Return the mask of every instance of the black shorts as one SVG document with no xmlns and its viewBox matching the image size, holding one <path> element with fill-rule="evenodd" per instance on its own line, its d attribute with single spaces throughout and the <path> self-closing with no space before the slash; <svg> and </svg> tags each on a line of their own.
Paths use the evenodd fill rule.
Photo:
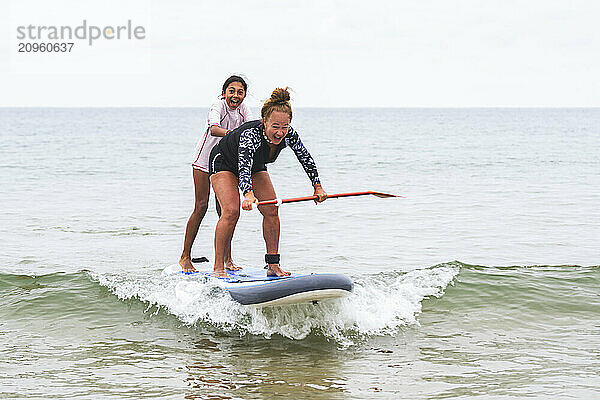
<svg viewBox="0 0 600 400">
<path fill-rule="evenodd" d="M 229 171 L 233 173 L 239 179 L 239 172 L 237 166 L 238 165 L 232 166 L 223 155 L 220 148 L 217 143 L 211 151 L 209 158 L 209 177 L 218 172 L 223 171 Z M 252 170 L 252 174 L 262 171 L 267 171 L 267 168 L 265 164 L 258 165 L 253 165 Z"/>
<path fill-rule="evenodd" d="M 212 176 L 214 173 L 222 171 L 229 171 L 233 173 L 237 176 L 237 168 L 233 169 L 231 166 L 227 165 L 218 145 L 215 145 L 211 151 L 209 158 L 209 176 Z"/>
</svg>

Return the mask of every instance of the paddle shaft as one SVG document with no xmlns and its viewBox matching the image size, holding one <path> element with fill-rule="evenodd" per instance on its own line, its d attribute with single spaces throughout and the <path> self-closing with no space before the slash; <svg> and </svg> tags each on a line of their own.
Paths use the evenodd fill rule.
<svg viewBox="0 0 600 400">
<path fill-rule="evenodd" d="M 327 195 L 327 198 L 338 198 L 359 196 L 368 195 L 372 195 L 383 198 L 394 197 L 404 197 L 385 193 L 369 191 L 365 191 L 363 192 L 357 192 L 345 193 L 331 194 Z M 310 196 L 294 198 L 269 200 L 258 202 L 258 206 L 267 205 L 278 205 L 286 203 L 290 203 L 306 201 L 315 200 L 319 198 L 315 195 L 314 196 Z"/>
</svg>

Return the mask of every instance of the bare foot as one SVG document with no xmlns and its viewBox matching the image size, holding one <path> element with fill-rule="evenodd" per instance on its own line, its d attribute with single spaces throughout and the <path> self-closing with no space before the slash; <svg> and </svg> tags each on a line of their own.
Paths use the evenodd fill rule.
<svg viewBox="0 0 600 400">
<path fill-rule="evenodd" d="M 269 264 L 269 267 L 267 271 L 267 276 L 276 276 L 281 277 L 286 276 L 290 276 L 291 274 L 290 272 L 284 271 L 276 264 Z"/>
<path fill-rule="evenodd" d="M 179 259 L 179 264 L 184 272 L 197 272 L 197 271 L 193 265 L 190 257 L 183 257 Z"/>
<path fill-rule="evenodd" d="M 226 270 L 231 271 L 235 271 L 240 270 L 243 268 L 234 264 L 232 260 L 230 260 L 225 262 L 225 266 Z"/>
<path fill-rule="evenodd" d="M 227 278 L 228 276 L 225 270 L 221 268 L 222 269 L 217 269 L 215 268 L 213 272 L 210 275 L 217 278 Z"/>
</svg>

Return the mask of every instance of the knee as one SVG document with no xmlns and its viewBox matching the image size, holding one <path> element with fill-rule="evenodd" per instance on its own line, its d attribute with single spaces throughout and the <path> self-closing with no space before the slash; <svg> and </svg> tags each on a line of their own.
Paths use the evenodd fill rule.
<svg viewBox="0 0 600 400">
<path fill-rule="evenodd" d="M 259 208 L 259 209 L 264 218 L 277 218 L 278 216 L 278 207 L 272 206 L 263 206 Z"/>
<path fill-rule="evenodd" d="M 195 203 L 194 210 L 193 212 L 196 214 L 203 214 L 207 211 L 208 205 L 208 200 L 202 199 L 201 200 L 197 200 Z"/>
<path fill-rule="evenodd" d="M 220 219 L 221 219 L 226 222 L 234 224 L 238 221 L 240 213 L 239 209 L 228 209 L 230 208 L 223 209 L 222 207 L 221 214 Z"/>
</svg>

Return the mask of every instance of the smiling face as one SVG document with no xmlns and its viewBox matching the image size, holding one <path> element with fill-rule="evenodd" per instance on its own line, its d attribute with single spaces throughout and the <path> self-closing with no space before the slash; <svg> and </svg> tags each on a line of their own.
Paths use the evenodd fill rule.
<svg viewBox="0 0 600 400">
<path fill-rule="evenodd" d="M 236 109 L 243 101 L 246 95 L 246 92 L 241 82 L 231 82 L 222 94 L 225 98 L 227 105 L 232 109 Z"/>
<path fill-rule="evenodd" d="M 271 143 L 276 145 L 280 143 L 286 135 L 289 128 L 290 118 L 288 114 L 284 112 L 277 111 L 273 111 L 269 117 L 261 119 L 265 127 L 265 134 L 267 138 Z"/>
</svg>

